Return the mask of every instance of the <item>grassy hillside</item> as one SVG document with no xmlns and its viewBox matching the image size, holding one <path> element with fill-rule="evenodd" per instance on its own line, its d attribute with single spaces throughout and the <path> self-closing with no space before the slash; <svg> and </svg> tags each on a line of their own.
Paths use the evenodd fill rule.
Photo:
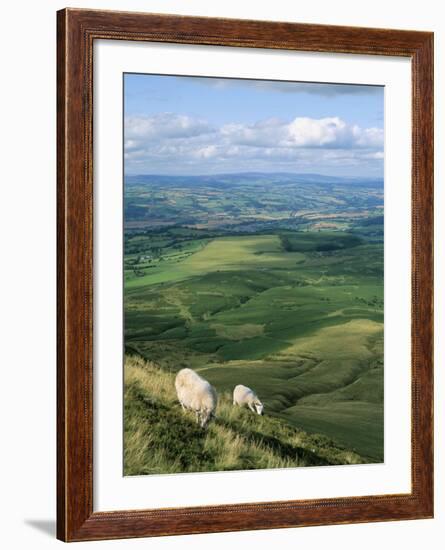
<svg viewBox="0 0 445 550">
<path fill-rule="evenodd" d="M 174 374 L 163 370 L 154 364 L 135 356 L 125 358 L 124 475 L 135 475 L 165 473 L 236 470 L 341 464 L 356 464 L 364 461 L 359 455 L 343 448 L 325 436 L 308 434 L 268 415 L 260 417 L 248 411 L 232 406 L 230 394 L 217 384 L 220 400 L 216 411 L 217 417 L 204 431 L 197 425 L 193 413 L 184 413 L 177 401 L 174 386 Z"/>
<path fill-rule="evenodd" d="M 224 394 L 240 383 L 254 388 L 266 406 L 267 421 L 255 421 L 256 432 L 266 436 L 271 422 L 282 430 L 303 430 L 317 438 L 319 433 L 373 464 L 384 461 L 383 368 L 383 182 L 285 174 L 237 174 L 200 177 L 134 176 L 125 183 L 125 351 L 156 364 L 167 377 L 184 367 L 194 368 Z"/>
<path fill-rule="evenodd" d="M 370 243 L 344 233 L 312 232 L 286 233 L 290 246 L 301 251 L 288 251 L 282 246 L 281 234 L 221 237 L 207 241 L 193 253 L 178 260 L 175 252 L 164 251 L 163 260 L 141 277 L 127 280 L 125 294 L 125 339 L 127 351 L 138 354 L 172 372 L 186 366 L 199 371 L 214 384 L 227 392 L 239 382 L 252 386 L 265 403 L 269 413 L 294 426 L 316 433 L 323 433 L 373 462 L 383 461 L 383 248 L 381 243 Z M 322 250 L 327 243 L 333 250 Z"/>
</svg>

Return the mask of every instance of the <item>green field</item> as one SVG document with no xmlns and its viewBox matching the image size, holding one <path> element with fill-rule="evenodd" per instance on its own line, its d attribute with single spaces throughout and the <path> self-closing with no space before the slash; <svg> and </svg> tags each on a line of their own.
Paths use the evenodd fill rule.
<svg viewBox="0 0 445 550">
<path fill-rule="evenodd" d="M 295 226 L 289 215 L 275 215 L 274 223 L 264 223 L 260 208 L 243 199 L 241 218 L 257 219 L 256 223 L 237 225 L 237 214 L 218 226 L 219 211 L 206 210 L 207 222 L 188 224 L 125 230 L 125 346 L 127 354 L 140 357 L 168 376 L 185 367 L 193 368 L 212 383 L 220 395 L 228 395 L 240 382 L 255 389 L 265 405 L 265 417 L 287 430 L 299 430 L 313 436 L 329 438 L 330 444 L 345 449 L 369 463 L 383 461 L 383 223 L 378 202 L 371 207 L 364 199 L 366 187 L 358 194 L 365 206 L 356 205 L 346 213 L 334 189 L 321 196 L 325 207 L 315 203 L 320 193 L 315 191 L 311 204 L 321 212 L 315 221 L 306 219 Z M 126 426 L 135 425 L 132 415 L 135 392 L 128 392 Z M 321 229 L 317 226 L 333 217 L 341 220 L 339 229 Z M 133 463 L 128 473 L 153 472 L 153 466 Z M 148 187 L 145 192 L 152 204 L 159 190 Z M 163 460 L 163 471 L 179 471 L 173 456 L 171 469 Z M 183 471 L 217 468 L 206 465 L 183 467 Z M 181 189 L 181 201 L 185 200 L 197 190 Z M 271 467 L 255 461 L 247 467 Z M 378 194 L 373 186 L 370 192 L 373 201 Z M 278 208 L 273 199 L 268 214 Z M 127 430 L 128 442 L 137 436 Z M 304 465 L 301 460 L 287 465 Z M 240 461 L 232 469 L 244 467 Z M 130 197 L 135 198 L 135 186 Z M 145 392 L 139 388 L 139 398 Z"/>
</svg>

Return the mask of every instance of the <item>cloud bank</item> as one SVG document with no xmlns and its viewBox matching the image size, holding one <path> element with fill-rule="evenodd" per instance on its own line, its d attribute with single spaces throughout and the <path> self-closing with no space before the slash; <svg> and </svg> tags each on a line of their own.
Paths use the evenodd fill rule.
<svg viewBox="0 0 445 550">
<path fill-rule="evenodd" d="M 283 81 L 269 80 L 258 80 L 221 78 L 201 77 L 184 77 L 182 76 L 177 79 L 188 79 L 194 84 L 198 84 L 216 89 L 243 88 L 249 87 L 258 90 L 266 92 L 270 91 L 291 94 L 298 94 L 302 93 L 327 97 L 354 95 L 382 95 L 383 86 L 374 85 L 340 84 L 308 82 Z"/>
<path fill-rule="evenodd" d="M 299 117 L 286 121 L 274 118 L 262 120 L 252 124 L 231 123 L 216 127 L 205 120 L 173 113 L 161 113 L 153 116 L 133 116 L 125 119 L 125 168 L 127 173 L 174 173 L 191 174 L 214 173 L 225 171 L 308 171 L 333 170 L 337 173 L 343 169 L 345 173 L 365 167 L 367 172 L 381 172 L 383 164 L 383 128 L 363 128 L 346 122 L 338 117 L 315 118 Z"/>
</svg>

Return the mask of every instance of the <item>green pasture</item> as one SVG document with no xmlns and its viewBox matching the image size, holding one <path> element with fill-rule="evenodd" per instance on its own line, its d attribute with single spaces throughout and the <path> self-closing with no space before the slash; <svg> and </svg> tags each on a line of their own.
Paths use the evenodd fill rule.
<svg viewBox="0 0 445 550">
<path fill-rule="evenodd" d="M 271 234 L 235 235 L 203 239 L 194 237 L 179 246 L 162 246 L 162 233 L 158 234 L 156 252 L 147 260 L 140 260 L 142 274 L 136 276 L 130 262 L 135 260 L 135 250 L 126 255 L 125 308 L 125 345 L 128 353 L 139 355 L 169 374 L 187 366 L 199 371 L 221 392 L 229 394 L 236 384 L 243 383 L 255 389 L 265 404 L 266 415 L 295 428 L 326 436 L 370 462 L 383 461 L 383 243 L 367 240 L 365 233 L 359 236 L 342 232 L 299 232 L 277 231 Z"/>
<path fill-rule="evenodd" d="M 296 253 L 283 254 L 280 238 L 276 235 L 262 235 L 260 236 L 238 237 L 224 237 L 215 239 L 209 242 L 205 241 L 195 241 L 188 248 L 194 253 L 188 256 L 184 256 L 184 252 L 168 251 L 162 261 L 155 261 L 152 268 L 145 276 L 129 280 L 126 284 L 127 288 L 139 287 L 152 284 L 170 282 L 196 276 L 201 276 L 208 272 L 242 270 L 251 268 L 256 269 L 293 267 L 296 261 L 304 259 L 303 255 Z"/>
</svg>

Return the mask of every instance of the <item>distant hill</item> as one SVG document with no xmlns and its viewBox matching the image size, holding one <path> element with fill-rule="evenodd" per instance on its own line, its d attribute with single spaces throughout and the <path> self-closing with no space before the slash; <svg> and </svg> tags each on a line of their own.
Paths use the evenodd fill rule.
<svg viewBox="0 0 445 550">
<path fill-rule="evenodd" d="M 379 215 L 383 206 L 383 179 L 353 178 L 313 174 L 265 173 L 241 173 L 197 176 L 131 175 L 125 177 L 124 197 L 126 229 L 156 228 L 173 224 L 203 229 L 228 228 L 232 231 L 235 225 L 244 225 L 242 231 L 261 231 L 272 224 L 291 229 L 309 223 L 328 223 L 330 228 L 350 226 L 349 220 Z"/>
<path fill-rule="evenodd" d="M 299 173 L 277 172 L 273 173 L 251 172 L 242 172 L 240 173 L 235 173 L 204 175 L 191 175 L 187 176 L 150 174 L 130 175 L 125 175 L 125 183 L 129 185 L 139 184 L 148 184 L 156 182 L 175 185 L 179 184 L 196 186 L 212 184 L 250 182 L 257 183 L 263 181 L 270 183 L 283 183 L 294 182 L 324 184 L 346 184 L 351 185 L 355 184 L 373 187 L 383 187 L 383 178 L 356 177 L 348 176 L 333 176 L 311 173 Z"/>
</svg>

